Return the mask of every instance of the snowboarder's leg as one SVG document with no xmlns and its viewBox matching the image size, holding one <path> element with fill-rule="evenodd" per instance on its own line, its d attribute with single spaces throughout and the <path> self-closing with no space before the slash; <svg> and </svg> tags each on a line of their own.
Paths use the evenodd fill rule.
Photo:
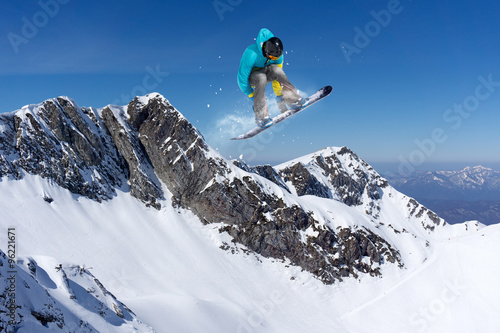
<svg viewBox="0 0 500 333">
<path fill-rule="evenodd" d="M 255 116 L 257 121 L 262 120 L 268 117 L 268 110 L 265 95 L 265 88 L 268 82 L 268 79 L 264 69 L 260 69 L 252 72 L 249 78 L 249 83 L 255 87 L 255 91 L 253 101 L 253 105 Z"/>
<path fill-rule="evenodd" d="M 282 92 L 285 103 L 289 105 L 294 103 L 298 101 L 301 97 L 294 85 L 288 79 L 282 68 L 277 65 L 271 65 L 266 67 L 267 73 L 267 77 L 269 81 L 278 81 L 282 86 Z"/>
</svg>

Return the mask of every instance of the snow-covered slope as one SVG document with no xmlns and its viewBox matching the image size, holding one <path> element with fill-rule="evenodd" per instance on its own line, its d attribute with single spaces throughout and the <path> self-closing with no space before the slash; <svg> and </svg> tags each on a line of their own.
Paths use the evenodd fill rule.
<svg viewBox="0 0 500 333">
<path fill-rule="evenodd" d="M 403 269 L 393 266 L 382 266 L 382 278 L 363 276 L 332 285 L 324 285 L 311 274 L 285 262 L 269 259 L 253 254 L 241 246 L 233 246 L 234 253 L 220 249 L 231 240 L 214 225 L 203 225 L 191 212 L 167 207 L 159 211 L 145 207 L 141 202 L 121 192 L 112 201 L 100 203 L 83 197 L 76 198 L 73 194 L 38 177 L 28 176 L 19 181 L 5 180 L 0 183 L 0 202 L 3 212 L 2 225 L 16 225 L 18 253 L 24 271 L 29 257 L 52 259 L 41 260 L 43 269 L 55 274 L 57 265 L 86 267 L 119 300 L 125 304 L 143 321 L 159 332 L 321 332 L 325 330 L 340 332 L 496 332 L 500 327 L 497 317 L 499 290 L 496 286 L 499 272 L 500 230 L 497 226 L 481 228 L 473 223 L 446 227 L 441 237 L 432 241 L 432 250 L 424 261 L 418 254 L 412 261 L 412 251 L 419 248 L 411 243 L 413 236 L 398 244 L 398 249 L 410 258 Z M 16 290 L 18 297 L 30 305 L 19 313 L 42 310 L 38 293 L 21 285 Z M 119 332 L 125 327 L 109 324 L 101 332 Z M 39 325 L 18 332 L 49 332 Z M 86 310 L 73 301 L 73 313 Z M 43 200 L 43 195 L 49 193 L 54 200 L 51 204 Z M 67 324 L 74 316 L 62 311 Z M 0 244 L 7 244 L 5 232 L 0 235 Z M 98 318 L 93 312 L 83 312 L 77 323 L 88 314 Z M 23 273 L 23 279 L 31 280 L 27 273 Z M 53 291 L 68 296 L 62 292 L 47 288 L 49 293 Z"/>
<path fill-rule="evenodd" d="M 146 332 L 155 332 L 152 328 L 138 320 L 133 312 L 104 287 L 101 282 L 90 273 L 87 268 L 76 265 L 62 264 L 54 258 L 43 256 L 21 258 L 16 261 L 10 261 L 6 254 L 0 251 L 0 275 L 3 279 L 0 289 L 5 303 L 0 304 L 2 310 L 0 315 L 1 321 L 0 326 L 4 331 L 29 332 L 53 331 L 64 332 L 102 332 L 106 331 L 125 332 L 137 331 Z M 19 324 L 15 324 L 19 318 L 23 318 Z M 12 231 L 11 235 L 18 234 Z"/>
<path fill-rule="evenodd" d="M 41 332 L 50 330 L 32 313 L 41 313 L 44 302 L 52 302 L 68 325 L 78 325 L 82 321 L 99 331 L 122 332 L 133 326 L 139 331 L 178 332 L 421 332 L 469 332 L 471 317 L 481 331 L 492 332 L 500 328 L 493 314 L 498 311 L 495 283 L 499 265 L 498 251 L 500 231 L 496 226 L 486 227 L 474 222 L 451 226 L 414 200 L 396 191 L 368 165 L 347 148 L 329 148 L 276 167 L 252 167 L 227 161 L 206 145 L 200 133 L 161 96 L 155 94 L 135 99 L 128 107 L 108 107 L 100 110 L 80 108 L 71 101 L 69 110 L 65 99 L 52 100 L 51 110 L 58 110 L 63 115 L 71 111 L 99 126 L 93 134 L 78 129 L 68 136 L 57 136 L 57 128 L 78 128 L 78 119 L 51 127 L 49 120 L 41 136 L 52 150 L 78 163 L 73 176 L 107 169 L 113 174 L 88 177 L 102 195 L 88 195 L 88 186 L 64 186 L 60 180 L 21 166 L 29 164 L 31 156 L 18 149 L 28 145 L 39 127 L 26 115 L 26 123 L 15 113 L 0 119 L 5 134 L 1 138 L 3 178 L 0 182 L 0 206 L 2 210 L 0 248 L 7 254 L 8 228 L 15 227 L 19 276 L 23 286 L 16 286 L 16 293 L 23 301 L 19 311 L 18 331 Z M 74 137 L 86 138 L 100 134 L 113 155 L 105 157 L 97 142 L 85 139 L 106 164 L 87 158 Z M 28 110 L 42 116 L 46 113 L 39 106 Z M 41 157 L 45 171 L 53 168 Z M 27 286 L 35 290 L 33 303 Z M 68 283 L 64 283 L 61 271 L 65 272 Z M 104 315 L 97 310 L 102 302 Z M 29 267 L 40 267 L 33 274 Z"/>
</svg>

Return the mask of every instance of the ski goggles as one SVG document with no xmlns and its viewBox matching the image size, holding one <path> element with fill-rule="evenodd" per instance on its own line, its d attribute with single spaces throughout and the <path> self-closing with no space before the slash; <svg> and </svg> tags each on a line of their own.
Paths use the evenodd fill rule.
<svg viewBox="0 0 500 333">
<path fill-rule="evenodd" d="M 272 55 L 267 56 L 270 58 L 268 59 L 274 60 L 278 60 L 279 58 L 280 57 L 276 57 Z"/>
</svg>

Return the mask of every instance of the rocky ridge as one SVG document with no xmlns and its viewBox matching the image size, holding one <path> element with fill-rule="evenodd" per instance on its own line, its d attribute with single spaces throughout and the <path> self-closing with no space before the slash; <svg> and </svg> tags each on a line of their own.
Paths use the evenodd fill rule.
<svg viewBox="0 0 500 333">
<path fill-rule="evenodd" d="M 229 162 L 208 146 L 200 132 L 160 94 L 152 94 L 142 97 L 137 97 L 125 107 L 109 106 L 102 109 L 80 108 L 69 98 L 59 97 L 0 116 L 1 135 L 0 140 L 0 176 L 22 178 L 24 172 L 40 175 L 75 193 L 100 201 L 112 199 L 118 189 L 127 192 L 150 206 L 160 210 L 166 196 L 162 189 L 162 183 L 167 188 L 173 205 L 194 212 L 204 224 L 220 225 L 220 232 L 228 232 L 233 241 L 260 255 L 287 261 L 312 273 L 325 283 L 333 283 L 349 276 L 357 277 L 361 274 L 380 275 L 382 265 L 392 263 L 402 267 L 405 262 L 392 241 L 397 233 L 406 233 L 424 243 L 435 228 L 444 225 L 444 221 L 415 201 L 398 193 L 368 165 L 347 148 L 330 148 L 278 167 L 264 166 L 250 167 L 241 161 Z M 352 207 L 355 220 L 344 216 L 341 206 Z M 383 206 L 394 205 L 399 207 L 396 214 Z M 321 205 L 311 204 L 306 198 L 314 197 Z"/>
</svg>

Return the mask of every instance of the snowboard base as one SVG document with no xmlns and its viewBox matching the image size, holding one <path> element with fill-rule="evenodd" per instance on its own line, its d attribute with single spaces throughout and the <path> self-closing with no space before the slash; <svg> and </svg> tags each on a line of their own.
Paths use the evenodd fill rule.
<svg viewBox="0 0 500 333">
<path fill-rule="evenodd" d="M 274 125 L 266 128 L 256 127 L 246 133 L 243 134 L 231 139 L 232 140 L 238 140 L 249 139 L 281 122 L 302 111 L 306 109 L 315 103 L 329 95 L 333 90 L 332 86 L 325 86 L 317 91 L 316 93 L 308 97 L 310 102 L 304 107 L 293 110 L 289 110 L 279 115 L 274 117 L 273 120 Z"/>
</svg>

